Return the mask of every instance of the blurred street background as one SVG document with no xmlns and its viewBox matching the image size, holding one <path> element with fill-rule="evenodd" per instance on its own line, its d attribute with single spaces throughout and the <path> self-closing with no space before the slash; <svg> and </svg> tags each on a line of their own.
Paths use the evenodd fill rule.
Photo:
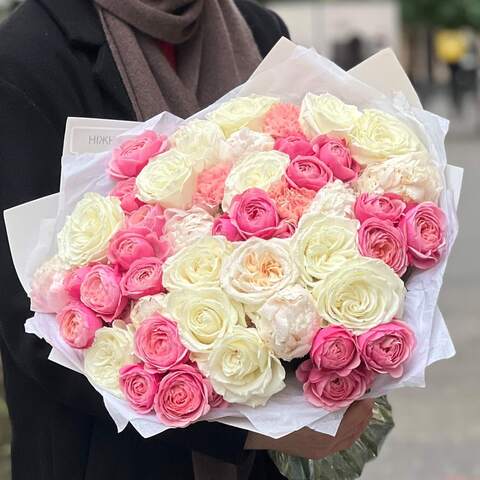
<svg viewBox="0 0 480 480">
<path fill-rule="evenodd" d="M 452 360 L 438 363 L 429 369 L 427 378 L 428 388 L 421 390 L 404 389 L 391 395 L 396 425 L 377 460 L 368 465 L 361 479 L 373 480 L 480 480 L 480 258 L 477 249 L 480 245 L 480 99 L 478 90 L 480 61 L 480 0 L 321 0 L 315 1 L 286 0 L 262 2 L 280 14 L 289 26 L 293 41 L 314 48 L 346 69 L 350 68 L 382 48 L 392 47 L 412 80 L 426 108 L 452 120 L 447 144 L 449 163 L 463 167 L 465 172 L 459 217 L 461 231 L 449 264 L 440 302 L 457 349 L 457 356 Z M 8 414 L 3 399 L 3 385 L 0 368 L 0 480 L 9 480 Z M 16 2 L 0 0 L 0 19 L 8 15 Z"/>
</svg>

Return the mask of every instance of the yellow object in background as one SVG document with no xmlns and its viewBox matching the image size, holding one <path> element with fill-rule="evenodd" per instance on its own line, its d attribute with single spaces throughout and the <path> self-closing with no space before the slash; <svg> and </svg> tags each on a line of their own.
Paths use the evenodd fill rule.
<svg viewBox="0 0 480 480">
<path fill-rule="evenodd" d="M 466 55 L 468 48 L 468 38 L 464 31 L 460 30 L 441 30 L 436 33 L 435 40 L 435 48 L 437 56 L 440 60 L 450 64 L 457 63 Z"/>
</svg>

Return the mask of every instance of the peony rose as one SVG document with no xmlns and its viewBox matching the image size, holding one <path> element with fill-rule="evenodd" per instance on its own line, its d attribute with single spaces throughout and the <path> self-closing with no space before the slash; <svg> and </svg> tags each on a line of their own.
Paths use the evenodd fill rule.
<svg viewBox="0 0 480 480">
<path fill-rule="evenodd" d="M 312 293 L 317 305 L 317 310 L 321 317 L 328 322 L 335 325 L 342 325 L 357 334 L 363 333 L 379 324 L 391 321 L 394 316 L 401 315 L 406 291 L 402 281 L 386 264 L 379 260 L 361 257 L 351 259 L 345 262 L 338 268 L 327 275 L 323 280 L 316 285 Z"/>
<path fill-rule="evenodd" d="M 323 162 L 314 156 L 298 156 L 293 160 L 291 161 L 286 171 L 285 176 L 289 184 L 295 188 L 306 188 L 315 191 L 317 191 L 333 180 L 333 174 L 330 168 Z"/>
<path fill-rule="evenodd" d="M 264 118 L 263 123 L 263 131 L 271 135 L 275 138 L 292 136 L 303 135 L 299 121 L 300 108 L 297 105 L 288 103 L 280 103 L 272 106 Z"/>
<path fill-rule="evenodd" d="M 401 230 L 388 220 L 382 220 L 375 218 L 368 218 L 361 226 L 358 232 L 357 242 L 360 253 L 364 256 L 378 259 L 384 262 L 397 273 L 400 277 L 404 275 L 409 265 L 407 253 L 407 246 L 405 237 Z"/>
<path fill-rule="evenodd" d="M 142 364 L 132 364 L 121 367 L 119 377 L 121 390 L 131 407 L 137 412 L 141 414 L 149 414 L 153 409 L 153 405 L 155 396 L 158 390 L 159 382 L 159 375 L 151 373 L 145 370 Z"/>
<path fill-rule="evenodd" d="M 130 213 L 136 210 L 145 204 L 139 200 L 136 196 L 136 182 L 134 176 L 125 180 L 119 181 L 115 186 L 110 192 L 110 196 L 119 198 L 121 207 L 126 214 Z"/>
<path fill-rule="evenodd" d="M 230 334 L 225 336 L 210 355 L 207 364 L 203 367 L 216 392 L 221 395 L 228 403 L 237 403 L 255 407 L 265 405 L 272 395 L 276 394 L 284 388 L 285 371 L 281 363 L 265 345 L 254 328 L 248 328 L 236 325 Z"/>
<path fill-rule="evenodd" d="M 105 322 L 110 323 L 121 315 L 129 300 L 122 294 L 120 286 L 121 275 L 116 267 L 99 264 L 94 266 L 88 271 L 83 280 L 80 289 L 80 296 L 81 302 L 99 315 Z"/>
<path fill-rule="evenodd" d="M 64 286 L 71 299 L 80 300 L 80 293 L 81 285 L 85 277 L 90 270 L 92 266 L 85 266 L 69 271 L 65 277 L 64 282 Z"/>
<path fill-rule="evenodd" d="M 354 209 L 356 218 L 362 223 L 369 218 L 376 218 L 380 220 L 388 220 L 396 224 L 398 224 L 406 209 L 406 204 L 399 195 L 391 193 L 386 193 L 382 195 L 378 195 L 366 193 L 363 193 L 357 198 Z"/>
<path fill-rule="evenodd" d="M 358 337 L 358 344 L 361 351 L 362 357 L 367 367 L 375 372 L 383 374 L 389 374 L 394 378 L 399 378 L 403 375 L 405 362 L 409 360 L 416 344 L 415 335 L 409 326 L 405 323 L 398 320 L 395 320 L 378 326 Z"/>
<path fill-rule="evenodd" d="M 185 362 L 188 358 L 188 351 L 181 342 L 179 336 L 177 326 L 174 322 L 163 316 L 157 314 L 143 321 L 135 333 L 134 344 L 135 342 L 135 353 L 145 364 L 145 369 L 151 373 L 160 372 L 165 372 L 177 365 Z"/>
<path fill-rule="evenodd" d="M 356 106 L 345 104 L 339 98 L 327 93 L 316 95 L 312 93 L 307 93 L 302 102 L 300 117 L 300 123 L 304 132 L 309 138 L 313 138 L 319 135 L 331 133 L 330 134 L 344 135 L 352 129 L 355 123 L 361 115 Z"/>
<path fill-rule="evenodd" d="M 310 357 L 315 367 L 323 371 L 335 372 L 342 377 L 349 375 L 353 370 L 360 366 L 361 360 L 355 337 L 347 330 L 343 327 L 339 326 L 329 326 L 318 331 L 314 339 L 310 353 Z"/>
<path fill-rule="evenodd" d="M 209 399 L 209 388 L 207 382 L 199 371 L 194 367 L 190 365 L 179 365 L 167 373 L 161 380 L 159 384 L 158 392 L 155 397 L 154 404 L 154 408 L 158 419 L 165 425 L 175 427 L 185 427 L 205 415 L 210 410 Z"/>
<path fill-rule="evenodd" d="M 63 308 L 57 315 L 57 320 L 59 324 L 59 330 L 60 334 L 67 344 L 73 348 L 80 349 L 84 349 L 90 347 L 94 340 L 95 332 L 103 326 L 102 322 L 94 312 L 80 302 L 76 301 L 72 301 Z"/>
<path fill-rule="evenodd" d="M 164 210 L 158 205 L 143 205 L 128 216 L 126 220 L 126 224 L 127 228 L 137 227 L 140 228 L 146 228 L 154 233 L 159 237 L 163 236 L 165 221 Z"/>
<path fill-rule="evenodd" d="M 103 197 L 99 194 L 90 192 L 85 194 L 75 207 L 71 215 L 67 217 L 66 221 L 57 238 L 58 242 L 58 254 L 61 261 L 68 266 L 82 266 L 92 262 L 101 262 L 106 258 L 110 239 L 122 226 L 124 221 L 124 214 L 121 208 L 119 198 L 109 197 Z"/>
<path fill-rule="evenodd" d="M 304 215 L 308 215 L 312 214 L 335 217 L 353 218 L 353 208 L 356 198 L 354 190 L 339 180 L 329 183 L 316 193 L 316 195 Z"/>
<path fill-rule="evenodd" d="M 218 211 L 222 201 L 224 194 L 225 181 L 232 167 L 230 163 L 222 163 L 201 172 L 197 178 L 196 190 L 193 199 L 193 205 L 203 208 L 212 214 L 216 214 Z"/>
<path fill-rule="evenodd" d="M 262 131 L 264 117 L 273 105 L 280 101 L 276 98 L 265 96 L 251 95 L 246 97 L 236 97 L 220 105 L 220 107 L 207 115 L 207 119 L 219 125 L 227 138 L 237 131 L 245 127 L 249 128 L 256 131 Z"/>
<path fill-rule="evenodd" d="M 209 378 L 205 378 L 205 382 L 206 382 L 209 389 L 209 404 L 212 409 L 215 408 L 225 408 L 229 406 L 228 402 L 226 402 L 224 398 L 216 392 L 208 379 Z"/>
<path fill-rule="evenodd" d="M 240 233 L 237 228 L 233 223 L 231 219 L 228 214 L 223 214 L 215 219 L 213 223 L 212 230 L 212 235 L 217 236 L 224 236 L 228 241 L 233 242 L 240 241 L 243 239 Z"/>
<path fill-rule="evenodd" d="M 143 321 L 155 315 L 166 315 L 166 294 L 162 293 L 150 296 L 145 296 L 134 302 L 129 313 L 129 317 L 134 327 L 138 328 Z"/>
<path fill-rule="evenodd" d="M 270 151 L 274 149 L 275 140 L 269 135 L 246 128 L 242 128 L 230 136 L 227 141 L 227 145 L 226 158 L 233 163 L 238 163 L 251 154 L 261 152 Z"/>
<path fill-rule="evenodd" d="M 162 269 L 163 261 L 156 257 L 146 257 L 133 261 L 129 268 L 124 274 L 120 283 L 122 294 L 130 298 L 135 300 L 147 295 L 152 295 L 163 292 L 164 288 L 162 282 Z"/>
<path fill-rule="evenodd" d="M 288 155 L 292 161 L 299 156 L 311 156 L 315 153 L 309 141 L 303 136 L 290 136 L 283 138 L 279 138 L 276 140 L 274 148 L 279 151 Z"/>
<path fill-rule="evenodd" d="M 321 320 L 316 311 L 314 302 L 309 293 L 299 285 L 293 285 L 274 294 L 256 313 L 253 318 L 259 335 L 266 344 L 278 358 L 288 361 L 305 356 L 309 352 L 314 336 L 322 324 Z"/>
<path fill-rule="evenodd" d="M 360 170 L 359 164 L 352 158 L 350 150 L 347 146 L 347 142 L 343 139 L 333 137 L 326 135 L 321 135 L 312 140 L 312 147 L 317 157 L 331 169 L 334 177 L 344 182 L 348 182 L 356 179 Z"/>
<path fill-rule="evenodd" d="M 424 202 L 409 210 L 401 221 L 400 227 L 404 233 L 408 247 L 408 252 L 412 265 L 421 269 L 427 269 L 432 267 L 438 263 L 446 247 L 446 229 L 447 221 L 445 213 L 437 206 L 431 202 Z"/>
</svg>

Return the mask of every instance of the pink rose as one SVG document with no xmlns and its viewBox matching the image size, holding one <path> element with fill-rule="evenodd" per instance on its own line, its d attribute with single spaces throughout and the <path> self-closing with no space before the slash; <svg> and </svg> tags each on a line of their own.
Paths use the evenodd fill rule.
<svg viewBox="0 0 480 480">
<path fill-rule="evenodd" d="M 164 424 L 168 426 L 179 427 L 185 427 L 205 415 L 211 409 L 208 400 L 208 388 L 204 378 L 196 368 L 190 365 L 180 365 L 172 370 L 163 377 L 160 383 L 157 395 L 155 396 L 154 407 L 158 419 Z"/>
<path fill-rule="evenodd" d="M 188 351 L 181 343 L 176 323 L 161 315 L 153 315 L 142 322 L 135 334 L 134 342 L 136 355 L 145 362 L 145 369 L 152 373 L 158 372 L 162 373 L 168 371 L 173 367 L 188 360 Z"/>
<path fill-rule="evenodd" d="M 132 227 L 127 229 L 123 229 L 117 232 L 112 239 L 109 248 L 109 258 L 110 262 L 118 264 L 122 269 L 127 270 L 134 261 L 146 257 L 157 257 L 164 261 L 168 255 L 170 250 L 170 246 L 168 242 L 164 240 L 160 240 L 155 233 L 144 227 Z"/>
<path fill-rule="evenodd" d="M 241 241 L 242 237 L 239 232 L 236 226 L 234 226 L 230 218 L 226 213 L 215 219 L 213 223 L 212 231 L 212 235 L 218 235 L 225 236 L 227 240 L 232 242 L 237 241 Z"/>
<path fill-rule="evenodd" d="M 230 216 L 233 226 L 236 227 L 241 237 L 245 240 L 251 237 L 257 237 L 265 239 L 276 238 L 286 238 L 291 236 L 294 230 L 292 226 L 289 222 L 281 220 L 274 203 L 265 191 L 255 188 L 250 188 L 233 198 L 230 210 Z"/>
<path fill-rule="evenodd" d="M 345 140 L 325 135 L 321 135 L 312 140 L 312 147 L 317 157 L 325 163 L 331 170 L 335 178 L 339 179 L 344 182 L 348 182 L 356 179 L 360 170 L 360 165 L 351 157 L 351 153 Z"/>
<path fill-rule="evenodd" d="M 160 258 L 154 257 L 145 257 L 133 261 L 129 268 L 125 273 L 120 283 L 121 290 L 124 295 L 132 299 L 137 300 L 142 297 L 148 295 L 153 295 L 164 291 L 162 280 L 162 268 L 163 262 Z"/>
<path fill-rule="evenodd" d="M 162 135 L 158 136 L 154 131 L 145 131 L 144 133 L 124 142 L 118 147 L 113 150 L 112 156 L 109 162 L 107 172 L 114 178 L 118 180 L 123 180 L 132 177 L 136 177 L 152 157 L 164 152 L 168 149 L 168 141 L 166 136 Z"/>
<path fill-rule="evenodd" d="M 121 275 L 117 267 L 99 264 L 92 267 L 87 273 L 84 278 L 80 288 L 80 296 L 81 302 L 99 315 L 105 322 L 110 323 L 119 317 L 128 303 L 128 299 L 121 293 L 120 283 Z"/>
<path fill-rule="evenodd" d="M 91 346 L 95 336 L 95 332 L 103 326 L 103 323 L 93 311 L 78 301 L 72 301 L 58 313 L 57 318 L 60 334 L 67 344 L 73 348 L 80 349 L 84 349 Z"/>
<path fill-rule="evenodd" d="M 85 277 L 92 267 L 90 266 L 84 266 L 69 272 L 66 276 L 64 280 L 64 286 L 66 290 L 71 298 L 76 300 L 80 300 L 80 291 L 81 285 Z"/>
<path fill-rule="evenodd" d="M 396 272 L 400 277 L 404 275 L 409 265 L 409 261 L 407 253 L 407 245 L 405 237 L 401 229 L 395 226 L 391 221 L 374 218 L 369 218 L 362 223 L 357 235 L 357 241 L 360 252 L 363 256 L 380 259 Z"/>
<path fill-rule="evenodd" d="M 447 220 L 444 212 L 432 202 L 424 202 L 407 211 L 404 217 L 401 221 L 400 226 L 405 236 L 407 242 L 409 255 L 411 264 L 420 269 L 427 269 L 432 267 L 438 263 L 446 246 L 446 242 L 445 233 Z"/>
<path fill-rule="evenodd" d="M 332 371 L 341 376 L 347 376 L 353 370 L 359 366 L 361 361 L 355 337 L 346 329 L 340 326 L 329 326 L 318 331 L 313 341 L 310 356 L 314 365 L 319 369 L 325 371 Z"/>
<path fill-rule="evenodd" d="M 163 235 L 165 223 L 166 221 L 163 208 L 157 204 L 158 205 L 144 205 L 131 213 L 127 218 L 127 228 L 138 227 L 147 228 L 156 234 L 159 238 Z"/>
<path fill-rule="evenodd" d="M 111 191 L 110 196 L 119 198 L 121 203 L 121 207 L 126 213 L 130 213 L 144 205 L 145 204 L 136 197 L 136 181 L 134 177 L 132 177 L 125 180 L 119 181 Z"/>
<path fill-rule="evenodd" d="M 323 162 L 314 156 L 298 156 L 293 160 L 292 160 L 287 168 L 285 176 L 290 185 L 296 188 L 306 188 L 314 191 L 318 191 L 329 182 L 333 180 L 333 174 L 331 169 Z"/>
<path fill-rule="evenodd" d="M 134 410 L 141 414 L 149 414 L 153 409 L 153 405 L 155 396 L 158 390 L 159 382 L 159 375 L 146 371 L 142 364 L 133 364 L 124 366 L 120 370 L 120 387 L 125 397 Z"/>
<path fill-rule="evenodd" d="M 304 136 L 288 136 L 290 137 L 279 138 L 275 141 L 274 149 L 289 155 L 290 159 L 293 160 L 298 156 L 310 156 L 315 154 L 310 143 Z"/>
<path fill-rule="evenodd" d="M 204 379 L 207 385 L 208 389 L 209 396 L 208 397 L 209 404 L 211 408 L 225 408 L 229 406 L 229 403 L 224 399 L 222 395 L 218 394 L 213 388 L 213 387 L 208 379 Z"/>
<path fill-rule="evenodd" d="M 406 323 L 396 320 L 391 321 L 391 322 L 379 325 L 358 337 L 358 343 L 364 361 L 368 368 L 378 373 L 385 374 L 389 374 L 394 378 L 400 378 L 403 374 L 404 369 L 403 366 L 410 357 L 416 344 L 415 334 Z"/>
<path fill-rule="evenodd" d="M 369 218 L 373 217 L 382 220 L 388 220 L 397 225 L 405 211 L 407 206 L 399 195 L 391 193 L 386 193 L 382 195 L 378 195 L 367 193 L 362 193 L 357 199 L 354 208 L 356 218 L 362 223 Z"/>
</svg>

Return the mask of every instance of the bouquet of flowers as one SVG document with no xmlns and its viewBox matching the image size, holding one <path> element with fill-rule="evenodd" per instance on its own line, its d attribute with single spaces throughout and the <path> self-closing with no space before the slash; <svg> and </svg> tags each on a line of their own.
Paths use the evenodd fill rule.
<svg viewBox="0 0 480 480">
<path fill-rule="evenodd" d="M 443 145 L 447 122 L 396 97 L 392 99 L 361 83 L 312 51 L 297 46 L 288 58 L 259 70 L 247 83 L 186 122 L 164 113 L 122 136 L 111 152 L 64 158 L 59 206 L 53 236 L 49 228 L 30 262 L 35 267 L 30 294 L 35 317 L 27 322 L 27 331 L 41 336 L 54 346 L 52 359 L 83 373 L 101 394 L 119 429 L 131 422 L 144 437 L 202 420 L 215 420 L 278 437 L 305 426 L 333 434 L 346 407 L 364 396 L 377 396 L 404 385 L 422 385 L 426 365 L 451 354 L 448 332 L 435 306 L 446 262 L 457 232 L 454 196 L 445 178 L 446 161 Z M 304 81 L 289 82 L 296 71 L 305 73 Z M 285 408 L 295 409 L 295 418 L 282 414 Z"/>
</svg>

